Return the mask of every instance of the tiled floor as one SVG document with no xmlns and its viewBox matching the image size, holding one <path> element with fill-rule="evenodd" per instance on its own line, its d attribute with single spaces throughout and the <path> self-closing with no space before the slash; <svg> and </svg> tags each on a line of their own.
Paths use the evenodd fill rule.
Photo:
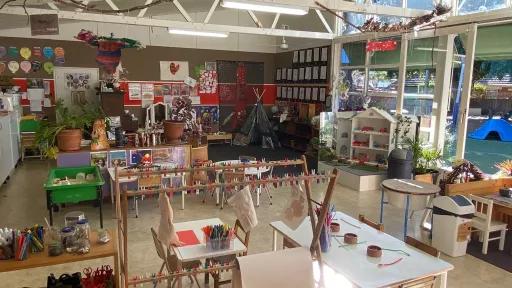
<svg viewBox="0 0 512 288">
<path fill-rule="evenodd" d="M 45 197 L 42 184 L 46 177 L 50 163 L 31 160 L 20 166 L 7 184 L 0 187 L 0 227 L 24 227 L 43 222 L 43 217 L 47 216 Z M 140 205 L 140 218 L 135 218 L 131 209 L 132 216 L 129 220 L 129 244 L 130 274 L 134 275 L 158 271 L 161 263 L 156 255 L 149 229 L 152 226 L 157 228 L 159 220 L 159 212 L 156 199 L 146 198 Z M 448 287 L 474 288 L 491 287 L 512 287 L 512 274 L 468 255 L 460 258 L 441 257 L 454 265 L 455 269 L 448 274 Z M 252 233 L 249 254 L 272 250 L 272 232 L 268 224 L 272 221 L 277 220 L 288 195 L 288 189 L 281 188 L 273 193 L 273 206 L 269 205 L 265 195 L 262 196 L 262 205 L 257 209 L 259 224 Z M 0 287 L 41 287 L 45 285 L 47 275 L 51 272 L 58 274 L 73 271 L 80 271 L 86 266 L 100 265 L 100 260 L 23 271 L 0 273 Z M 378 219 L 379 203 L 379 192 L 356 192 L 336 185 L 333 202 L 339 210 L 356 217 L 360 212 L 371 219 Z M 213 198 L 209 198 L 206 204 L 202 204 L 202 196 L 187 195 L 185 210 L 180 210 L 179 197 L 174 198 L 172 204 L 174 209 L 176 222 L 214 217 L 218 217 L 228 223 L 234 223 L 234 215 L 232 209 L 228 207 L 222 210 L 215 206 Z M 385 232 L 400 238 L 402 231 L 402 210 L 386 206 L 384 220 Z M 69 211 L 78 210 L 84 211 L 93 224 L 99 225 L 97 209 L 86 205 L 67 207 L 55 215 L 56 223 L 62 225 L 64 214 Z M 414 217 L 407 233 L 422 237 L 418 224 L 421 212 Z M 108 199 L 105 203 L 105 226 L 113 227 L 112 208 Z M 320 198 L 325 189 L 325 185 L 314 185 L 313 190 L 316 198 Z"/>
</svg>

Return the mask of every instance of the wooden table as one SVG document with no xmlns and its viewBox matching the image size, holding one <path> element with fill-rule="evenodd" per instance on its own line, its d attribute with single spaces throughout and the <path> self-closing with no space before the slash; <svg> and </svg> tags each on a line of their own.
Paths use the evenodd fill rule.
<svg viewBox="0 0 512 288">
<path fill-rule="evenodd" d="M 48 256 L 47 246 L 43 252 L 35 253 L 30 253 L 28 259 L 23 261 L 9 260 L 0 260 L 0 272 L 4 272 L 50 266 L 67 263 L 77 262 L 101 258 L 113 257 L 114 267 L 114 272 L 116 283 L 119 283 L 118 278 L 119 276 L 117 252 L 117 238 L 115 230 L 108 229 L 111 240 L 105 244 L 98 243 L 98 235 L 96 231 L 91 231 L 90 237 L 91 247 L 90 252 L 82 255 L 66 253 L 66 252 L 58 256 L 52 257 Z"/>
<path fill-rule="evenodd" d="M 381 184 L 381 192 L 380 215 L 380 223 L 383 223 L 384 196 L 385 189 L 386 190 L 393 193 L 398 193 L 406 195 L 406 201 L 404 215 L 404 229 L 403 233 L 405 238 L 407 234 L 408 220 L 409 209 L 410 203 L 410 196 L 430 196 L 438 194 L 440 192 L 440 188 L 435 185 L 414 180 L 404 179 L 386 179 Z"/>
<path fill-rule="evenodd" d="M 209 219 L 205 219 L 178 223 L 174 223 L 175 230 L 178 231 L 192 230 L 200 242 L 199 244 L 180 247 L 171 246 L 178 259 L 178 271 L 182 270 L 181 263 L 184 262 L 189 262 L 191 261 L 230 255 L 237 255 L 247 250 L 247 248 L 239 239 L 235 237 L 234 242 L 233 249 L 211 251 L 206 248 L 206 246 L 201 228 L 208 225 L 225 224 L 218 218 L 211 218 Z M 178 287 L 182 286 L 181 276 L 178 281 Z"/>
<path fill-rule="evenodd" d="M 340 232 L 333 235 L 341 236 L 347 233 L 354 233 L 358 235 L 358 241 L 367 241 L 361 244 L 343 247 L 332 237 L 330 251 L 321 254 L 323 263 L 357 287 L 387 287 L 406 283 L 429 276 L 440 276 L 440 283 L 442 288 L 447 287 L 447 273 L 455 267 L 440 259 L 424 253 L 398 239 L 377 230 L 341 212 L 336 212 L 335 222 L 339 223 L 341 227 Z M 309 217 L 307 217 L 296 230 L 292 230 L 281 221 L 276 221 L 269 224 L 273 228 L 274 244 L 274 250 L 276 249 L 277 235 L 279 233 L 293 243 L 308 248 L 312 239 L 312 231 Z M 392 251 L 384 251 L 381 258 L 371 258 L 366 256 L 367 245 L 376 245 L 388 249 L 401 249 L 411 256 Z M 400 262 L 394 265 L 378 269 L 378 263 L 390 263 L 399 258 L 403 258 Z M 335 237 L 342 243 L 344 238 Z"/>
<path fill-rule="evenodd" d="M 503 197 L 496 193 L 497 194 L 482 195 L 482 197 L 493 200 L 493 214 L 495 218 L 503 222 L 508 224 L 510 229 L 512 225 L 512 198 Z"/>
<path fill-rule="evenodd" d="M 223 141 L 218 143 L 224 143 L 229 142 L 231 146 L 232 144 L 232 134 L 230 133 L 221 133 L 217 134 L 207 134 L 207 140 L 208 142 L 221 140 Z"/>
</svg>

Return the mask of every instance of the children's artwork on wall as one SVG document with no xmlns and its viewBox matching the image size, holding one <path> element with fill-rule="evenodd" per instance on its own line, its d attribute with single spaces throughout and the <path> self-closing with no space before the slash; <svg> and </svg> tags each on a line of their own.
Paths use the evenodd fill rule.
<svg viewBox="0 0 512 288">
<path fill-rule="evenodd" d="M 172 84 L 171 89 L 171 96 L 180 96 L 180 84 L 176 83 L 174 84 Z"/>
<path fill-rule="evenodd" d="M 219 110 L 218 106 L 193 106 L 196 111 L 196 118 L 197 124 L 201 125 L 203 131 L 209 133 L 213 133 L 218 131 L 219 127 L 218 123 L 219 121 Z"/>
<path fill-rule="evenodd" d="M 91 166 L 97 166 L 101 169 L 107 168 L 107 152 L 92 152 L 90 153 L 91 161 Z"/>
<path fill-rule="evenodd" d="M 12 46 L 8 48 L 8 52 L 7 53 L 9 58 L 17 59 L 19 54 L 19 51 L 17 47 L 14 47 Z"/>
<path fill-rule="evenodd" d="M 128 83 L 128 92 L 129 100 L 141 100 L 141 84 L 139 83 Z"/>
<path fill-rule="evenodd" d="M 201 71 L 201 75 L 199 79 L 199 93 L 216 93 L 217 91 L 217 74 L 216 70 L 204 70 L 206 71 Z"/>
<path fill-rule="evenodd" d="M 165 85 L 161 85 L 162 95 L 162 96 L 166 97 L 164 96 L 171 96 L 171 90 L 172 85 L 168 84 L 163 84 Z"/>
<path fill-rule="evenodd" d="M 205 62 L 205 70 L 210 71 L 216 71 L 217 69 L 217 67 L 216 62 L 212 61 L 213 62 Z"/>
<path fill-rule="evenodd" d="M 130 150 L 130 165 L 147 164 L 151 164 L 152 162 L 152 150 L 148 149 L 143 149 L 139 150 Z"/>
<path fill-rule="evenodd" d="M 3 74 L 3 73 L 6 69 L 6 64 L 4 62 L 0 62 L 0 75 Z"/>
<path fill-rule="evenodd" d="M 35 57 L 41 58 L 42 56 L 41 47 L 37 46 L 36 46 L 32 48 L 32 55 Z"/>
<path fill-rule="evenodd" d="M 23 72 L 28 73 L 31 71 L 32 66 L 30 61 L 27 61 L 25 60 L 20 62 L 20 67 Z"/>
<path fill-rule="evenodd" d="M 54 50 L 50 47 L 46 46 L 47 47 L 44 47 L 42 51 L 45 58 L 48 59 L 49 59 L 53 58 L 54 54 Z"/>
<path fill-rule="evenodd" d="M 19 63 L 15 61 L 10 61 L 8 64 L 8 69 L 12 72 L 10 73 L 15 74 L 19 69 Z"/>
<path fill-rule="evenodd" d="M 180 96 L 190 96 L 189 86 L 185 84 L 181 84 L 180 87 Z"/>
<path fill-rule="evenodd" d="M 109 167 L 113 168 L 116 167 L 127 167 L 126 150 L 118 150 L 114 151 L 110 151 L 109 154 Z"/>
<path fill-rule="evenodd" d="M 150 83 L 143 83 L 142 82 L 141 87 L 142 100 L 154 100 L 154 85 Z"/>
<path fill-rule="evenodd" d="M 25 60 L 31 59 L 30 58 L 32 54 L 31 50 L 29 49 L 31 48 L 26 47 L 22 47 L 20 50 L 20 56 Z"/>
<path fill-rule="evenodd" d="M 54 66 L 55 65 L 51 62 L 45 62 L 43 65 L 43 67 L 45 71 L 46 72 L 51 75 L 53 74 Z"/>
<path fill-rule="evenodd" d="M 154 84 L 154 97 L 163 97 L 163 93 L 162 86 L 164 85 L 160 85 L 156 84 L 155 86 Z"/>
<path fill-rule="evenodd" d="M 236 85 L 222 84 L 220 85 L 219 86 L 219 99 L 221 103 L 231 103 L 235 104 L 236 96 Z"/>
<path fill-rule="evenodd" d="M 41 67 L 42 67 L 41 62 L 37 60 L 33 60 L 31 63 L 32 70 L 33 72 L 37 72 L 40 71 Z"/>
<path fill-rule="evenodd" d="M 160 61 L 160 76 L 161 80 L 179 81 L 183 81 L 189 74 L 189 65 L 187 61 Z"/>
<path fill-rule="evenodd" d="M 0 59 L 4 57 L 5 55 L 6 57 L 7 52 L 6 48 L 4 46 L 0 46 Z"/>
<path fill-rule="evenodd" d="M 79 73 L 65 73 L 66 82 L 66 86 L 68 89 L 77 90 L 89 89 L 91 88 L 89 82 L 91 75 L 88 73 L 81 72 Z"/>
</svg>

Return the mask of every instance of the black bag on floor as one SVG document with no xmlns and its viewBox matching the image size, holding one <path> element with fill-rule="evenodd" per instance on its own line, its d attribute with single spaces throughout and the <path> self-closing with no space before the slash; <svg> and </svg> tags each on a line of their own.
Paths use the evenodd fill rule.
<svg viewBox="0 0 512 288">
<path fill-rule="evenodd" d="M 50 274 L 50 276 L 48 276 L 47 283 L 47 288 L 82 288 L 81 281 L 81 272 L 77 272 L 71 275 L 67 274 L 63 274 L 57 279 L 54 274 Z"/>
</svg>

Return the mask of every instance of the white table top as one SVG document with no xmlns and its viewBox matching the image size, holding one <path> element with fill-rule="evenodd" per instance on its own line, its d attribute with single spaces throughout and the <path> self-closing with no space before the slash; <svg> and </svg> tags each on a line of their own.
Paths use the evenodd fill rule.
<svg viewBox="0 0 512 288">
<path fill-rule="evenodd" d="M 379 231 L 341 212 L 337 212 L 336 218 L 341 227 L 341 231 L 335 235 L 343 235 L 347 233 L 354 233 L 358 235 L 358 241 L 368 241 L 363 244 L 341 247 L 335 239 L 331 240 L 331 249 L 326 253 L 322 253 L 322 259 L 324 263 L 359 287 L 384 287 L 432 275 L 437 275 L 452 269 L 453 265 L 424 253 L 385 233 Z M 279 220 L 269 224 L 280 233 L 303 247 L 309 247 L 312 239 L 312 231 L 309 217 L 294 231 Z M 381 258 L 371 258 L 366 255 L 367 246 L 373 244 L 385 249 L 400 249 L 406 251 L 410 257 L 398 252 L 384 251 Z M 377 264 L 394 262 L 397 258 L 404 258 L 400 263 L 379 269 Z M 336 238 L 343 244 L 343 237 Z M 348 222 L 358 227 L 346 223 Z"/>
<path fill-rule="evenodd" d="M 179 260 L 185 262 L 229 255 L 235 255 L 243 252 L 247 250 L 246 246 L 237 238 L 234 239 L 234 249 L 227 250 L 209 251 L 205 246 L 203 234 L 201 228 L 208 225 L 224 224 L 219 218 L 211 218 L 209 219 L 205 219 L 178 223 L 174 223 L 175 231 L 193 230 L 197 238 L 201 243 L 196 245 L 192 245 L 181 247 L 172 247 Z"/>
<path fill-rule="evenodd" d="M 251 167 L 245 168 L 244 173 L 248 175 L 257 175 L 259 174 L 268 172 L 270 170 L 270 166 L 266 167 L 267 166 L 263 167 Z M 241 161 L 239 160 L 226 160 L 224 161 L 220 161 L 214 163 L 217 165 L 236 165 L 241 164 Z M 250 163 L 256 163 L 255 161 L 251 161 Z"/>
</svg>

